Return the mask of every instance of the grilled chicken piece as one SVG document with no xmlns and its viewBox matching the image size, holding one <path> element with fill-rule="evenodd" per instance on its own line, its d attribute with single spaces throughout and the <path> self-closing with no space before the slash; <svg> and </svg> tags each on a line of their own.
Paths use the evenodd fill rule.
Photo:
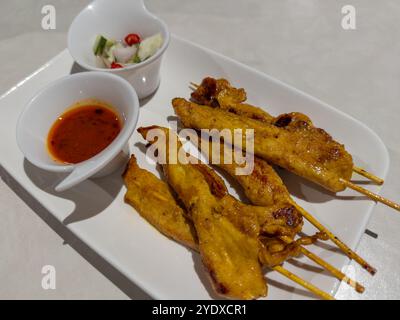
<svg viewBox="0 0 400 320">
<path fill-rule="evenodd" d="M 260 237 L 260 243 L 261 249 L 259 258 L 262 264 L 266 266 L 271 268 L 275 266 L 280 265 L 286 260 L 292 257 L 298 257 L 301 253 L 301 249 L 299 244 L 300 240 L 287 244 L 277 238 Z"/>
<path fill-rule="evenodd" d="M 184 210 L 177 203 L 172 192 L 167 184 L 146 170 L 140 168 L 137 164 L 136 157 L 132 155 L 123 176 L 127 191 L 125 195 L 125 201 L 134 207 L 139 213 L 143 217 L 159 231 L 168 237 L 193 249 L 197 249 L 197 240 L 194 228 L 191 222 L 187 217 Z"/>
<path fill-rule="evenodd" d="M 275 118 L 260 108 L 247 104 L 243 103 L 247 98 L 245 90 L 241 88 L 239 89 L 232 87 L 228 81 L 224 79 L 216 79 L 209 77 L 202 80 L 202 83 L 196 90 L 192 92 L 191 97 L 192 101 L 202 105 L 207 105 L 213 107 L 217 107 L 233 113 L 247 117 L 256 120 L 269 123 L 273 121 Z"/>
<path fill-rule="evenodd" d="M 280 127 L 287 127 L 300 128 L 307 125 L 312 127 L 312 122 L 308 116 L 298 112 L 292 112 L 274 117 L 261 108 L 245 103 L 244 102 L 247 98 L 246 91 L 242 88 L 237 89 L 231 86 L 229 82 L 225 79 L 216 79 L 209 77 L 203 79 L 201 84 L 191 95 L 192 101 L 202 105 L 207 105 L 213 107 L 217 107 L 229 112 L 255 120 L 271 124 Z"/>
<path fill-rule="evenodd" d="M 254 205 L 265 206 L 267 207 L 279 204 L 283 206 L 291 206 L 291 199 L 288 190 L 279 176 L 268 162 L 258 157 L 254 157 L 253 169 L 250 174 L 244 175 L 238 175 L 237 170 L 244 167 L 247 164 L 239 164 L 235 161 L 229 161 L 234 158 L 234 150 L 221 143 L 218 151 L 218 145 L 213 144 L 212 141 L 205 141 L 204 138 L 199 138 L 201 143 L 201 151 L 209 163 L 214 165 L 220 168 L 228 174 L 240 184 L 246 196 Z M 213 164 L 213 159 L 218 159 L 220 160 Z"/>
<path fill-rule="evenodd" d="M 201 106 L 181 98 L 175 98 L 172 103 L 176 113 L 185 127 L 197 129 L 205 129 L 230 130 L 233 138 L 235 129 L 254 129 L 254 154 L 272 163 L 280 166 L 296 174 L 321 185 L 329 190 L 336 192 L 344 190 L 345 186 L 340 182 L 340 178 L 349 180 L 352 173 L 353 164 L 351 155 L 347 153 L 343 146 L 335 141 L 322 129 L 306 126 L 301 130 L 291 127 L 280 127 L 248 118 L 242 117 L 220 109 L 207 106 Z M 244 134 L 241 145 L 246 145 Z M 226 138 L 225 142 L 234 143 Z"/>
<path fill-rule="evenodd" d="M 228 161 L 231 163 L 227 163 L 226 159 L 233 160 L 235 151 L 231 148 L 226 148 L 226 145 L 222 144 L 215 145 L 210 141 L 205 141 L 200 137 L 200 148 L 202 153 L 206 158 L 208 162 L 220 168 L 227 173 L 236 181 L 240 184 L 246 196 L 253 205 L 267 207 L 272 210 L 275 217 L 285 215 L 292 218 L 294 222 L 287 221 L 290 224 L 302 226 L 302 216 L 293 205 L 293 201 L 287 189 L 279 176 L 272 167 L 265 160 L 255 157 L 252 172 L 247 175 L 239 175 L 236 173 L 238 168 L 241 168 L 247 164 L 239 164 L 234 161 Z M 215 163 L 211 162 L 214 159 L 220 159 Z M 301 231 L 298 228 L 297 232 Z"/>
</svg>

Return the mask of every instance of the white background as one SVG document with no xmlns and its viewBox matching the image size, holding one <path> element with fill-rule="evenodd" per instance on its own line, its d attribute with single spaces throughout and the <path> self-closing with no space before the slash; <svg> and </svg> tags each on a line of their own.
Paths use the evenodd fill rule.
<svg viewBox="0 0 400 320">
<path fill-rule="evenodd" d="M 342 110 L 367 124 L 382 138 L 390 152 L 391 166 L 382 194 L 392 199 L 400 200 L 400 66 L 400 2 L 396 0 L 323 0 L 184 0 L 146 0 L 147 6 L 167 22 L 172 32 L 247 64 L 300 89 Z M 39 208 L 33 206 L 28 197 L 0 168 L 0 241 L 0 298 L 7 299 L 23 298 L 38 299 L 102 299 L 147 298 L 144 294 L 80 242 L 55 223 Z M 66 33 L 72 18 L 90 1 L 66 0 L 1 0 L 0 5 L 0 93 L 5 91 L 66 47 Z M 400 278 L 398 274 L 400 262 L 400 214 L 380 204 L 375 207 L 368 229 L 378 234 L 378 240 L 364 234 L 357 252 L 379 270 L 374 278 L 354 264 L 357 279 L 367 287 L 363 295 L 356 294 L 343 285 L 335 296 L 340 299 L 400 299 Z M 44 32 L 41 27 L 41 7 L 46 4 L 53 4 L 57 11 L 57 30 Z M 346 31 L 341 28 L 341 7 L 346 4 L 355 5 L 357 14 L 357 30 Z M 57 272 L 57 289 L 44 291 L 41 287 L 41 267 L 48 264 L 55 265 Z"/>
</svg>

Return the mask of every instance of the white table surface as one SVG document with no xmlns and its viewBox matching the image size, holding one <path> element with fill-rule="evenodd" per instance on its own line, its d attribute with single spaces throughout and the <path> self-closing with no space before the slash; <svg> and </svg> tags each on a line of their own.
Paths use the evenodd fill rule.
<svg viewBox="0 0 400 320">
<path fill-rule="evenodd" d="M 247 64 L 307 92 L 364 122 L 381 137 L 389 150 L 391 162 L 390 169 L 382 194 L 392 199 L 400 200 L 400 115 L 400 34 L 398 25 L 400 17 L 400 2 L 396 0 L 323 0 L 184 0 L 146 0 L 148 7 L 167 22 L 172 32 Z M 0 299 L 139 299 L 148 297 L 50 217 L 0 168 L 0 279 Z M 0 91 L 4 92 L 53 56 L 66 47 L 66 32 L 72 19 L 89 1 L 81 0 L 3 0 L 0 4 L 0 59 L 2 66 L 0 77 Z M 372 277 L 352 262 L 353 276 L 366 287 L 366 292 L 360 296 L 343 284 L 335 295 L 339 299 L 400 299 L 400 248 L 400 213 L 378 203 L 367 228 L 379 235 L 377 239 L 364 234 L 357 252 L 378 269 L 378 273 Z M 57 30 L 47 31 L 41 29 L 41 7 L 46 4 L 54 4 L 57 14 Z M 355 5 L 357 15 L 357 30 L 344 31 L 341 26 L 341 7 L 346 4 Z M 41 268 L 45 265 L 56 266 L 57 284 L 56 290 L 43 290 Z"/>
</svg>

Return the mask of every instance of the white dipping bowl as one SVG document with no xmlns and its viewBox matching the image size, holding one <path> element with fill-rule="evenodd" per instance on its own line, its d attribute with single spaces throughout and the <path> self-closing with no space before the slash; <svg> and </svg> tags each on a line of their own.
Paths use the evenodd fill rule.
<svg viewBox="0 0 400 320">
<path fill-rule="evenodd" d="M 116 74 L 126 79 L 135 89 L 140 100 L 154 93 L 158 86 L 160 81 L 160 69 L 162 57 L 168 46 L 170 39 L 170 34 L 165 23 L 145 9 L 143 0 L 96 0 L 83 9 L 73 21 L 68 32 L 68 49 L 74 60 L 83 68 L 90 71 L 99 71 Z M 138 64 L 133 64 L 122 69 L 112 69 L 100 68 L 96 66 L 96 58 L 93 52 L 93 47 L 96 37 L 100 34 L 116 40 L 123 40 L 125 36 L 131 33 L 138 33 L 142 38 L 146 38 L 155 34 L 161 33 L 163 40 L 163 45 L 155 54 L 146 60 Z"/>
<path fill-rule="evenodd" d="M 134 130 L 138 121 L 140 104 L 136 92 L 127 81 L 115 75 L 101 72 L 85 72 L 66 76 L 51 83 L 35 95 L 26 106 L 18 119 L 16 131 L 17 142 L 20 149 L 28 161 L 40 168 L 49 171 L 71 173 L 56 187 L 56 191 L 63 191 L 76 185 L 86 179 L 95 176 L 103 176 L 113 172 L 126 162 L 126 155 L 123 151 L 127 145 L 128 141 Z M 47 141 L 49 130 L 59 116 L 76 103 L 88 99 L 99 100 L 111 105 L 119 116 L 122 123 L 122 128 L 119 134 L 110 145 L 97 155 L 87 160 L 77 164 L 64 164 L 56 162 L 50 155 L 47 148 Z"/>
</svg>

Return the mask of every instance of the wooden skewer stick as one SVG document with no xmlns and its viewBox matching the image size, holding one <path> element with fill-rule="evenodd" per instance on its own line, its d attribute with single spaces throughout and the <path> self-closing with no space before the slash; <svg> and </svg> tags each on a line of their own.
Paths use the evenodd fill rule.
<svg viewBox="0 0 400 320">
<path fill-rule="evenodd" d="M 352 287 L 359 293 L 363 293 L 365 289 L 362 285 L 348 277 L 343 273 L 339 270 L 324 260 L 308 250 L 304 247 L 303 246 L 299 246 L 302 253 L 310 259 L 328 271 L 339 280 L 343 281 Z M 280 237 L 281 240 L 289 244 L 293 242 L 292 239 L 286 236 L 282 236 L 284 237 Z"/>
<path fill-rule="evenodd" d="M 336 236 L 326 228 L 320 223 L 310 214 L 294 202 L 292 203 L 298 211 L 312 224 L 320 231 L 325 233 L 346 255 L 350 258 L 354 260 L 358 263 L 366 270 L 372 275 L 373 275 L 378 271 L 368 263 L 352 250 Z"/>
<path fill-rule="evenodd" d="M 344 179 L 340 178 L 340 182 L 344 184 L 345 186 L 350 188 L 365 195 L 370 198 L 378 202 L 380 202 L 398 211 L 400 211 L 400 205 L 388 199 L 374 193 L 366 189 Z"/>
<path fill-rule="evenodd" d="M 379 185 L 382 185 L 384 182 L 384 180 L 361 168 L 356 166 L 353 166 L 353 171 L 369 179 L 369 180 L 373 181 Z"/>
<path fill-rule="evenodd" d="M 307 289 L 315 294 L 320 297 L 326 300 L 335 300 L 334 297 L 333 297 L 310 283 L 302 279 L 286 269 L 281 266 L 276 266 L 271 268 L 293 281 Z"/>
<path fill-rule="evenodd" d="M 199 85 L 195 83 L 191 82 L 190 83 L 189 89 L 192 91 L 196 91 L 199 87 Z"/>
</svg>

